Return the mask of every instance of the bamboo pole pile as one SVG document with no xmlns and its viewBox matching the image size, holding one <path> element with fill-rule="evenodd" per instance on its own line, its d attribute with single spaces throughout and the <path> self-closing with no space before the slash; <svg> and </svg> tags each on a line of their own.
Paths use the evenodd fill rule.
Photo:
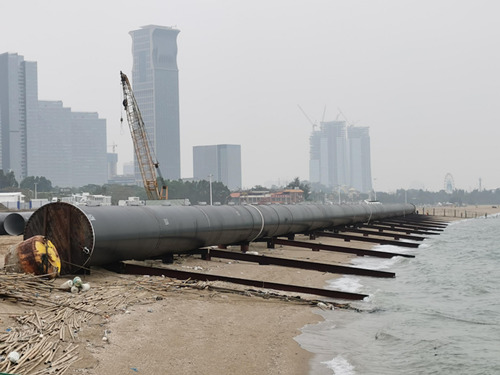
<svg viewBox="0 0 500 375">
<path fill-rule="evenodd" d="M 89 292 L 73 294 L 59 289 L 60 280 L 46 280 L 39 276 L 6 273 L 0 275 L 0 297 L 12 302 L 20 303 L 31 308 L 22 315 L 13 317 L 17 325 L 0 334 L 0 355 L 4 357 L 0 364 L 0 372 L 4 372 L 21 375 L 63 374 L 81 358 L 78 351 L 79 333 L 92 319 L 95 324 L 106 323 L 108 318 L 114 314 L 126 312 L 130 306 L 138 304 L 147 304 L 163 298 L 172 287 L 177 288 L 194 284 L 193 283 L 158 277 L 128 277 L 116 276 L 112 282 L 104 282 L 98 286 L 94 286 Z M 20 358 L 16 363 L 4 358 L 11 352 L 19 352 Z"/>
<path fill-rule="evenodd" d="M 0 372 L 23 375 L 64 374 L 82 358 L 78 343 L 82 341 L 80 337 L 80 332 L 91 325 L 105 325 L 112 315 L 126 313 L 131 306 L 139 304 L 149 304 L 167 297 L 176 291 L 187 290 L 197 291 L 206 289 L 216 293 L 232 293 L 269 298 L 272 294 L 251 290 L 241 290 L 228 287 L 216 287 L 217 283 L 201 282 L 190 280 L 184 281 L 155 276 L 137 276 L 113 274 L 111 281 L 107 278 L 98 282 L 92 282 L 92 287 L 88 292 L 72 293 L 59 289 L 63 280 L 46 280 L 41 276 L 5 273 L 0 275 L 0 298 L 26 306 L 30 308 L 21 315 L 12 316 L 14 325 L 6 331 L 0 333 L 0 356 L 4 357 L 0 362 Z M 322 301 L 309 301 L 277 295 L 276 297 L 290 302 L 316 304 Z M 20 353 L 17 363 L 5 358 L 12 352 Z M 99 338 L 99 346 L 108 341 L 107 337 Z M 99 271 L 94 270 L 93 274 L 98 275 Z"/>
</svg>

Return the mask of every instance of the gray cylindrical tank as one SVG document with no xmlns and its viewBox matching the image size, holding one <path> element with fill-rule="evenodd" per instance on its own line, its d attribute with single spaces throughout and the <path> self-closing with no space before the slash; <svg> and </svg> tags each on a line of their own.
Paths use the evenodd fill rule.
<svg viewBox="0 0 500 375">
<path fill-rule="evenodd" d="M 9 234 L 5 231 L 4 225 L 4 221 L 8 213 L 4 212 L 0 213 L 0 235 L 5 235 Z"/>
<path fill-rule="evenodd" d="M 24 230 L 26 224 L 33 212 L 14 212 L 7 214 L 3 221 L 3 228 L 7 234 L 15 236 L 23 234 Z"/>
<path fill-rule="evenodd" d="M 256 205 L 234 206 L 125 206 L 77 207 L 68 203 L 58 202 L 44 205 L 32 214 L 26 225 L 24 239 L 37 235 L 44 235 L 54 243 L 64 264 L 62 272 L 74 272 L 82 266 L 91 265 L 102 265 L 121 260 L 133 259 L 140 260 L 161 256 L 170 253 L 180 253 L 206 246 L 235 244 L 251 242 L 260 238 L 310 232 L 339 225 L 360 223 L 372 220 L 405 215 L 413 213 L 415 209 L 413 205 L 405 204 L 384 205 L 380 204 L 370 204 L 344 206 L 307 204 L 299 205 Z"/>
</svg>

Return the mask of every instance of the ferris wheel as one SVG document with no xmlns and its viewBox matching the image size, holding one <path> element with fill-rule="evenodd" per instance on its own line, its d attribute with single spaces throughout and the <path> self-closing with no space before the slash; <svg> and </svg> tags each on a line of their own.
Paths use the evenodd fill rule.
<svg viewBox="0 0 500 375">
<path fill-rule="evenodd" d="M 448 173 L 445 175 L 444 182 L 444 189 L 446 192 L 452 194 L 455 189 L 455 185 L 453 177 L 450 173 Z"/>
</svg>

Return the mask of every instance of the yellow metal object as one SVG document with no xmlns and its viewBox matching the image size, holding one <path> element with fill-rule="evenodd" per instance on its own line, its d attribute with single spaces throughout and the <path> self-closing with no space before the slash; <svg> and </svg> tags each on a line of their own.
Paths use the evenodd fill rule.
<svg viewBox="0 0 500 375">
<path fill-rule="evenodd" d="M 35 251 L 34 253 L 36 262 L 42 265 L 43 268 L 43 263 L 48 261 L 53 269 L 57 269 L 58 276 L 61 269 L 61 261 L 58 253 L 55 247 L 50 240 L 46 239 L 41 240 L 43 241 L 37 240 L 35 242 Z"/>
<path fill-rule="evenodd" d="M 46 275 L 50 278 L 55 278 L 60 274 L 61 268 L 61 260 L 56 248 L 52 242 L 43 236 L 37 235 L 26 240 L 11 248 L 5 258 L 5 267 L 7 271 L 16 272 L 21 272 L 38 275 Z"/>
</svg>

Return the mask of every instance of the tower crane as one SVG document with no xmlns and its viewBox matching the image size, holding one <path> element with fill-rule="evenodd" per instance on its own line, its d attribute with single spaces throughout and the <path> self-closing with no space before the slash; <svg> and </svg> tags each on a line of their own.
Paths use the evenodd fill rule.
<svg viewBox="0 0 500 375">
<path fill-rule="evenodd" d="M 300 110 L 311 124 L 312 126 L 313 131 L 315 131 L 317 126 L 317 124 L 310 119 L 310 118 L 302 108 L 299 104 L 298 107 Z"/>
<path fill-rule="evenodd" d="M 123 104 L 126 114 L 133 142 L 135 153 L 137 159 L 148 199 L 155 200 L 168 199 L 168 191 L 166 186 L 163 186 L 160 192 L 157 180 L 157 175 L 156 171 L 159 167 L 159 163 L 153 160 L 150 144 L 148 140 L 144 122 L 127 76 L 122 71 L 120 73 L 124 99 Z"/>
<path fill-rule="evenodd" d="M 316 122 L 313 122 L 300 105 L 298 105 L 298 107 L 303 114 L 311 124 L 312 126 L 313 131 L 315 131 L 318 126 Z M 324 122 L 326 110 L 326 104 L 324 107 L 323 114 L 321 122 L 322 123 Z"/>
</svg>

